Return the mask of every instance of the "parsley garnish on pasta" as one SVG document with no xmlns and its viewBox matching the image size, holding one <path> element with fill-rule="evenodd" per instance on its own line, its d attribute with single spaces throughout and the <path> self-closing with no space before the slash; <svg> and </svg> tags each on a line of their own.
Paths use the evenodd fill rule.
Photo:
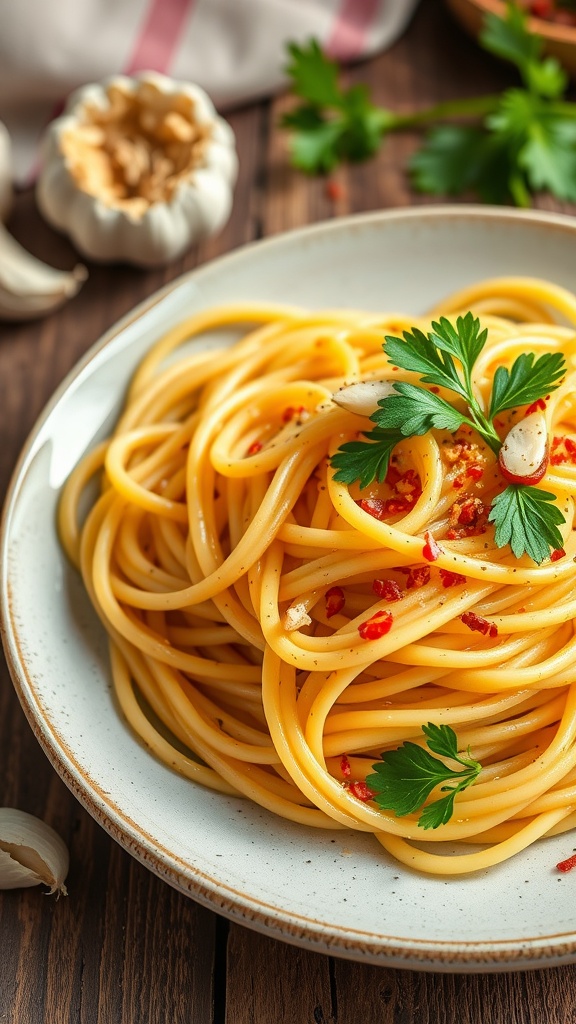
<svg viewBox="0 0 576 1024">
<path fill-rule="evenodd" d="M 370 418 L 375 424 L 375 429 L 364 433 L 366 440 L 345 442 L 332 459 L 336 480 L 350 485 L 357 481 L 362 489 L 385 478 L 393 451 L 405 438 L 424 434 L 433 429 L 455 433 L 464 426 L 472 430 L 498 455 L 503 448 L 503 439 L 494 426 L 495 417 L 504 411 L 537 402 L 557 389 L 566 371 L 564 356 L 558 352 L 544 353 L 537 358 L 533 353 L 521 353 L 509 368 L 499 365 L 494 373 L 487 414 L 478 401 L 473 380 L 474 367 L 485 346 L 488 333 L 470 311 L 452 323 L 444 317 L 432 324 L 432 330 L 426 333 L 415 327 L 403 333 L 403 338 L 388 335 L 382 347 L 390 363 L 399 368 L 419 375 L 419 383 L 397 382 L 392 385 L 395 393 L 380 399 Z M 554 502 L 555 495 L 538 489 L 520 477 L 493 498 L 488 519 L 494 523 L 496 544 L 500 547 L 510 544 L 516 558 L 526 553 L 539 564 L 562 545 L 562 536 L 558 528 L 566 520 Z M 451 402 L 422 385 L 429 385 L 450 393 Z"/>
</svg>

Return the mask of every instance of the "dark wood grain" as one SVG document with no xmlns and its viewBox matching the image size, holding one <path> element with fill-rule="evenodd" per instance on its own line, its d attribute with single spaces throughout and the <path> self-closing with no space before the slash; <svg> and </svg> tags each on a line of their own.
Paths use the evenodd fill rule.
<svg viewBox="0 0 576 1024">
<path fill-rule="evenodd" d="M 69 897 L 56 901 L 35 890 L 0 893 L 0 1024 L 526 1024 L 566 1024 L 576 1022 L 576 967 L 513 974 L 466 976 L 426 974 L 354 964 L 291 947 L 227 922 L 174 891 L 123 852 L 81 808 L 51 768 L 28 728 L 3 663 L 0 667 L 0 802 L 40 815 L 57 828 L 70 847 Z M 230 117 L 238 142 L 241 170 L 231 219 L 222 233 L 163 270 L 144 272 L 121 266 L 89 266 L 90 277 L 79 295 L 59 312 L 36 323 L 0 326 L 0 489 L 4 493 L 21 446 L 45 402 L 79 357 L 124 313 L 182 271 L 253 240 L 313 222 L 353 212 L 431 201 L 411 192 L 405 170 L 417 136 L 392 138 L 370 163 L 335 172 L 338 194 L 330 197 L 324 180 L 308 179 L 288 169 L 285 139 L 276 126 L 288 100 L 283 97 L 235 111 Z M 445 98 L 498 90 L 514 80 L 507 68 L 483 54 L 451 21 L 440 0 L 424 0 L 406 35 L 387 53 L 348 70 L 349 81 L 367 81 L 377 102 L 403 110 Z M 42 222 L 31 193 L 20 195 L 10 222 L 11 230 L 37 255 L 58 266 L 69 267 L 77 260 L 71 246 Z M 563 208 L 549 199 L 538 202 L 545 209 Z"/>
</svg>

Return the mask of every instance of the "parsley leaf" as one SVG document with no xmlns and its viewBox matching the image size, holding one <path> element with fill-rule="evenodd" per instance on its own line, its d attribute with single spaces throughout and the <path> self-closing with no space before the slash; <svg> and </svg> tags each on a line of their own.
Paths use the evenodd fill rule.
<svg viewBox="0 0 576 1024">
<path fill-rule="evenodd" d="M 286 116 L 285 123 L 298 128 L 291 140 L 291 153 L 294 166 L 307 173 L 329 172 L 340 162 L 335 149 L 341 133 L 341 126 L 337 123 L 323 120 L 314 108 L 302 107 L 296 113 Z"/>
<path fill-rule="evenodd" d="M 499 57 L 512 63 L 517 67 L 525 83 L 530 91 L 540 96 L 555 99 L 562 95 L 567 86 L 567 76 L 558 61 L 553 57 L 542 59 L 543 41 L 541 37 L 528 30 L 526 13 L 515 4 L 509 3 L 505 17 L 501 18 L 493 14 L 487 14 L 480 37 L 480 42 L 484 49 Z"/>
<path fill-rule="evenodd" d="M 300 46 L 295 43 L 288 43 L 287 47 L 291 60 L 286 69 L 287 74 L 291 77 L 293 90 L 296 95 L 305 99 L 309 105 L 321 107 L 325 106 L 329 107 L 338 105 L 341 97 L 341 91 L 338 80 L 338 65 L 323 53 L 317 40 L 311 39 L 306 46 Z"/>
<path fill-rule="evenodd" d="M 480 330 L 480 321 L 469 311 L 464 317 L 458 316 L 455 329 L 447 318 L 441 317 L 439 323 L 432 322 L 433 333 L 432 340 L 440 350 L 447 352 L 459 359 L 465 369 L 471 369 L 479 356 L 486 342 L 488 333 L 487 329 Z"/>
<path fill-rule="evenodd" d="M 534 190 L 547 190 L 561 199 L 576 202 L 576 120 L 552 109 L 541 109 L 533 118 L 526 131 L 526 140 L 519 154 L 519 163 L 526 173 L 530 187 Z"/>
<path fill-rule="evenodd" d="M 413 186 L 420 192 L 439 195 L 457 195 L 473 187 L 476 182 L 476 169 L 483 158 L 482 154 L 485 146 L 485 132 L 479 127 L 444 124 L 434 128 L 429 132 L 426 143 L 409 160 Z"/>
<path fill-rule="evenodd" d="M 382 428 L 397 428 L 405 436 L 421 435 L 433 428 L 444 429 L 454 432 L 465 422 L 469 422 L 466 416 L 462 414 L 450 404 L 435 394 L 417 386 L 403 382 L 398 382 L 394 386 L 399 396 L 391 396 L 379 401 L 379 408 L 370 418 Z"/>
<path fill-rule="evenodd" d="M 420 809 L 436 787 L 440 785 L 445 796 L 425 806 L 417 824 L 424 829 L 435 828 L 449 820 L 453 813 L 455 796 L 476 781 L 482 766 L 469 756 L 463 757 L 458 753 L 456 733 L 447 725 L 437 726 L 429 722 L 423 729 L 429 749 L 460 764 L 464 770 L 458 771 L 449 767 L 442 761 L 432 756 L 423 746 L 407 741 L 395 750 L 383 752 L 381 756 L 382 760 L 373 765 L 374 774 L 367 776 L 366 783 L 374 794 L 374 800 L 380 808 L 394 811 L 397 816 L 404 816 Z M 441 785 L 448 782 L 454 785 Z"/>
<path fill-rule="evenodd" d="M 521 206 L 529 205 L 530 199 L 523 176 L 518 177 L 516 152 L 506 139 L 493 133 L 489 135 L 484 128 L 454 125 L 440 125 L 431 130 L 422 146 L 411 159 L 409 167 L 414 187 L 423 192 L 455 195 L 468 190 L 475 190 L 485 202 L 498 204 L 512 201 Z"/>
<path fill-rule="evenodd" d="M 530 404 L 559 386 L 557 382 L 566 373 L 563 353 L 546 353 L 535 360 L 534 353 L 522 353 L 515 361 L 510 370 L 503 366 L 499 366 L 494 374 L 489 412 L 489 418 L 492 419 L 504 410 Z"/>
<path fill-rule="evenodd" d="M 526 16 L 517 5 L 508 3 L 506 17 L 501 18 L 493 14 L 487 14 L 480 36 L 480 41 L 484 49 L 497 56 L 514 64 L 523 73 L 529 64 L 538 62 L 542 51 L 542 40 L 539 36 L 529 33 L 526 29 Z"/>
<path fill-rule="evenodd" d="M 401 430 L 395 429 L 377 428 L 364 434 L 369 443 L 358 441 L 347 442 L 339 448 L 331 460 L 331 465 L 337 469 L 333 479 L 348 485 L 358 480 L 361 490 L 375 480 L 382 482 L 386 476 L 392 451 L 399 442 L 405 440 L 405 436 Z"/>
<path fill-rule="evenodd" d="M 417 328 L 403 332 L 403 340 L 393 336 L 386 336 L 383 348 L 390 362 L 398 367 L 421 374 L 422 382 L 451 389 L 467 399 L 466 390 L 450 354 L 439 351 L 432 335 L 427 335 Z"/>
<path fill-rule="evenodd" d="M 515 557 L 520 558 L 525 552 L 535 563 L 540 564 L 550 556 L 550 551 L 561 549 L 563 542 L 558 526 L 565 521 L 562 513 L 554 503 L 557 497 L 551 493 L 532 486 L 522 485 L 510 485 L 493 499 L 488 519 L 495 524 L 495 540 L 498 547 L 503 547 L 509 544 Z"/>
<path fill-rule="evenodd" d="M 290 146 L 293 165 L 309 173 L 329 172 L 343 160 L 363 160 L 378 150 L 382 136 L 394 117 L 389 112 L 372 104 L 368 90 L 365 85 L 356 85 L 344 90 L 340 87 L 338 79 L 338 66 L 324 54 L 316 40 L 310 40 L 307 45 L 287 44 L 291 60 L 286 70 L 291 78 L 294 93 L 305 101 L 302 105 L 284 116 L 281 124 L 293 130 Z"/>
</svg>

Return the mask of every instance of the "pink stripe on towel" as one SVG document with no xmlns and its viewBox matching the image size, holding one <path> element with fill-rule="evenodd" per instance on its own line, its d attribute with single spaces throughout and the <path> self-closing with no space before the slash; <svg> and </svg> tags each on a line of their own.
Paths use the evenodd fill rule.
<svg viewBox="0 0 576 1024">
<path fill-rule="evenodd" d="M 336 17 L 326 44 L 326 50 L 331 57 L 340 60 L 351 60 L 361 56 L 365 45 L 366 37 L 380 5 L 380 0 L 344 0 Z"/>
<path fill-rule="evenodd" d="M 124 70 L 125 74 L 132 75 L 139 71 L 152 70 L 164 73 L 168 72 L 173 56 L 181 36 L 182 30 L 195 0 L 150 0 L 149 8 L 138 37 L 135 42 L 132 54 Z"/>
</svg>

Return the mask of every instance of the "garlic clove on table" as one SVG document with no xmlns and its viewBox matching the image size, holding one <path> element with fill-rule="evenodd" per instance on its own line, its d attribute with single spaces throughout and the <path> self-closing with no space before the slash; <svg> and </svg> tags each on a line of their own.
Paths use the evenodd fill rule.
<svg viewBox="0 0 576 1024">
<path fill-rule="evenodd" d="M 80 264 L 70 271 L 64 271 L 56 269 L 39 260 L 21 246 L 0 222 L 0 319 L 13 320 L 33 319 L 45 315 L 59 307 L 68 299 L 76 294 L 87 275 L 86 269 Z"/>
<path fill-rule="evenodd" d="M 135 77 L 118 76 L 80 88 L 70 98 L 64 114 L 49 125 L 43 141 L 43 160 L 36 191 L 39 209 L 51 225 L 68 234 L 80 252 L 97 261 L 126 261 L 141 266 L 159 266 L 183 254 L 193 243 L 220 229 L 229 216 L 237 170 L 235 139 L 231 128 L 217 113 L 206 92 L 191 83 L 181 82 L 149 71 Z"/>
<path fill-rule="evenodd" d="M 4 222 L 9 214 L 12 205 L 13 197 L 12 172 L 11 140 L 7 129 L 3 122 L 0 122 L 0 221 Z"/>
<path fill-rule="evenodd" d="M 4 125 L 0 121 L 0 320 L 19 320 L 36 318 L 51 312 L 76 293 L 87 276 L 85 268 L 79 265 L 69 272 L 58 270 L 40 261 L 20 245 L 4 226 L 3 222 L 9 211 L 12 200 L 12 171 L 10 138 Z"/>
<path fill-rule="evenodd" d="M 67 848 L 61 837 L 44 821 L 26 812 L 14 808 L 2 807 L 0 811 L 0 889 L 23 888 L 43 884 L 49 887 L 50 893 L 67 894 L 65 881 L 69 866 L 69 856 Z"/>
</svg>

